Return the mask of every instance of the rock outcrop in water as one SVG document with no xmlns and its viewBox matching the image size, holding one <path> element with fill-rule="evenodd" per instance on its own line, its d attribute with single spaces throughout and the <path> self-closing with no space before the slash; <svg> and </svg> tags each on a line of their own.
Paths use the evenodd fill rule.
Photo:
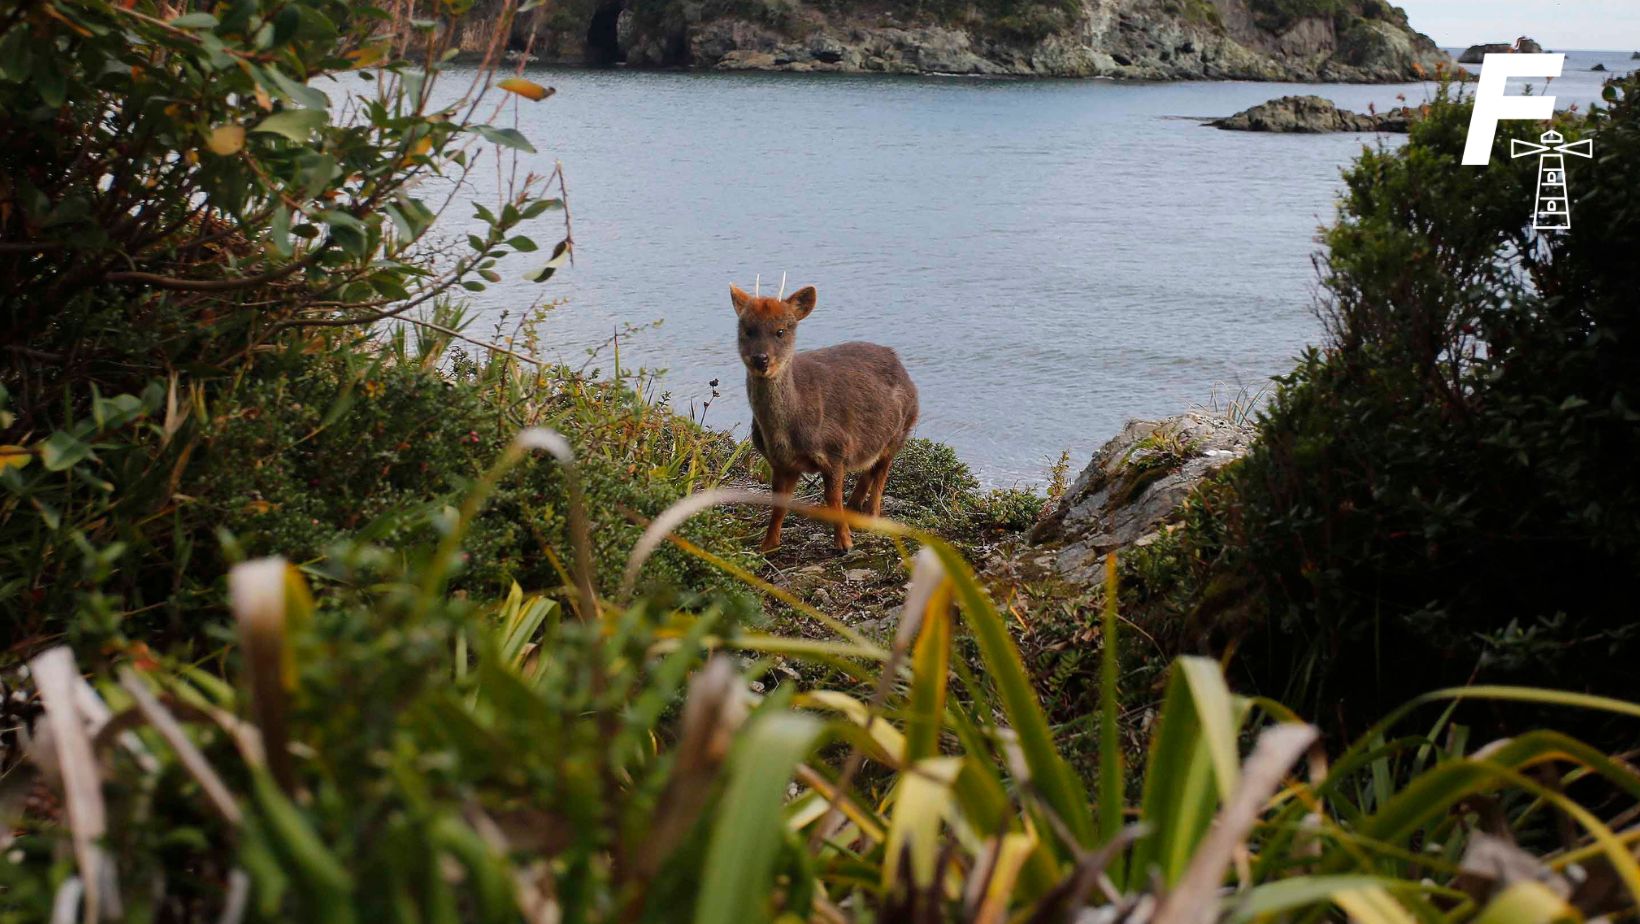
<svg viewBox="0 0 1640 924">
<path fill-rule="evenodd" d="M 1339 108 L 1329 100 L 1318 96 L 1287 96 L 1252 107 L 1233 116 L 1208 123 L 1215 127 L 1227 130 L 1284 133 L 1374 132 L 1406 133 L 1410 128 L 1411 111 L 1404 107 L 1381 114 L 1365 114 Z"/>
<path fill-rule="evenodd" d="M 509 45 L 552 62 L 756 70 L 1067 76 L 1102 76 L 1137 79 L 1241 79 L 1287 81 L 1387 82 L 1413 79 L 1451 61 L 1432 41 L 1409 27 L 1404 12 L 1384 0 L 936 0 L 873 2 L 858 0 L 566 0 L 537 8 L 514 19 Z M 475 46 L 487 42 L 495 27 L 480 14 L 468 28 Z"/>
<path fill-rule="evenodd" d="M 1482 64 L 1486 54 L 1520 53 L 1527 54 L 1543 53 L 1544 49 L 1539 43 L 1529 37 L 1521 36 L 1514 44 L 1506 43 L 1493 43 L 1472 45 L 1459 55 L 1458 64 Z"/>
<path fill-rule="evenodd" d="M 1028 536 L 1031 543 L 1050 550 L 1056 572 L 1069 579 L 1092 584 L 1098 580 L 1104 554 L 1128 546 L 1148 544 L 1173 520 L 1182 502 L 1198 484 L 1250 450 L 1255 436 L 1253 428 L 1210 413 L 1192 412 L 1160 421 L 1132 420 L 1097 452 L 1075 482 L 1054 504 Z"/>
</svg>

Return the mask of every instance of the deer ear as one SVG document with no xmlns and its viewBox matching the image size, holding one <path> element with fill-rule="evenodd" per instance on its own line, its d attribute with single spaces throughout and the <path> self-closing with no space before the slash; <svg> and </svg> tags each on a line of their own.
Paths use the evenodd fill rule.
<svg viewBox="0 0 1640 924">
<path fill-rule="evenodd" d="M 730 288 L 731 301 L 737 316 L 744 315 L 747 310 L 751 307 L 753 301 L 753 297 L 731 283 Z"/>
<path fill-rule="evenodd" d="M 817 292 L 815 286 L 806 286 L 796 291 L 784 301 L 794 309 L 799 320 L 806 318 L 817 305 Z"/>
</svg>

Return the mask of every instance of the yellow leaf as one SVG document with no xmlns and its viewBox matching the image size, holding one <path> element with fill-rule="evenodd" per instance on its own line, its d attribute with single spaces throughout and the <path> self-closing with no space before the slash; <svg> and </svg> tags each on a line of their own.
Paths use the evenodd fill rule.
<svg viewBox="0 0 1640 924">
<path fill-rule="evenodd" d="M 1511 924 L 1519 922 L 1581 921 L 1577 912 L 1541 882 L 1526 880 L 1511 885 L 1495 898 L 1474 920 L 1478 924 Z"/>
<path fill-rule="evenodd" d="M 1356 924 L 1416 924 L 1416 919 L 1382 887 L 1373 885 L 1337 891 L 1331 898 Z"/>
<path fill-rule="evenodd" d="M 368 67 L 378 63 L 388 57 L 388 46 L 384 42 L 372 45 L 368 45 L 348 53 L 346 57 L 352 62 L 355 67 L 362 68 Z"/>
<path fill-rule="evenodd" d="M 23 446 L 9 445 L 0 445 L 0 471 L 10 468 L 24 468 L 32 461 L 32 452 Z"/>
<path fill-rule="evenodd" d="M 223 156 L 228 156 L 239 152 L 244 146 L 246 132 L 243 126 L 231 124 L 225 124 L 212 129 L 206 140 L 207 147 L 215 154 Z"/>
<path fill-rule="evenodd" d="M 952 811 L 952 787 L 962 767 L 963 759 L 956 757 L 936 757 L 917 762 L 910 772 L 900 776 L 885 849 L 886 862 L 883 867 L 882 880 L 885 888 L 891 888 L 901 876 L 900 865 L 902 855 L 908 853 L 911 867 L 910 876 L 915 888 L 924 888 L 934 881 L 939 855 L 939 834 L 942 820 Z"/>
<path fill-rule="evenodd" d="M 525 97 L 533 101 L 539 101 L 555 93 L 555 88 L 544 87 L 532 81 L 517 76 L 500 81 L 497 86 L 502 89 Z"/>
</svg>

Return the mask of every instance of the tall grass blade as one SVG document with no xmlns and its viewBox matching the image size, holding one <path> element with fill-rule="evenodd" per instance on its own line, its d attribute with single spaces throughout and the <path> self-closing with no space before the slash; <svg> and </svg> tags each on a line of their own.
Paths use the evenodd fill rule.
<svg viewBox="0 0 1640 924">
<path fill-rule="evenodd" d="M 285 793 L 294 792 L 295 781 L 288 743 L 287 690 L 294 673 L 286 639 L 287 593 L 291 568 L 282 558 L 266 558 L 236 565 L 230 572 L 228 580 L 232 610 L 239 627 L 242 655 L 251 695 L 252 712 L 262 740 L 262 751 L 274 778 Z"/>
<path fill-rule="evenodd" d="M 114 865 L 101 843 L 107 831 L 107 816 L 97 764 L 84 719 L 76 703 L 76 688 L 81 679 L 72 654 L 65 645 L 44 651 L 29 662 L 30 676 L 34 679 L 44 712 L 44 728 L 49 734 L 50 755 L 36 755 L 36 763 L 53 762 L 61 783 L 72 844 L 83 888 L 83 919 L 89 922 L 104 916 L 117 919 L 123 915 Z"/>
<path fill-rule="evenodd" d="M 129 693 L 137 710 L 171 748 L 184 768 L 193 776 L 210 803 L 228 824 L 236 827 L 242 822 L 242 812 L 227 786 L 199 750 L 188 737 L 174 716 L 159 703 L 140 678 L 128 666 L 120 670 L 120 685 Z"/>
<path fill-rule="evenodd" d="M 1227 750 L 1231 762 L 1235 762 L 1235 709 L 1217 663 L 1203 658 L 1183 658 L 1175 663 L 1152 736 L 1141 803 L 1141 818 L 1153 832 L 1137 844 L 1126 876 L 1130 888 L 1138 887 L 1157 869 L 1166 885 L 1176 884 L 1207 828 L 1226 774 L 1233 780 L 1239 775 L 1239 768 L 1228 773 L 1215 767 L 1222 764 Z"/>
<path fill-rule="evenodd" d="M 1109 844 L 1121 832 L 1124 823 L 1125 781 L 1118 720 L 1120 708 L 1118 674 L 1120 669 L 1118 643 L 1119 575 L 1117 554 L 1107 554 L 1105 565 L 1104 598 L 1101 617 L 1100 720 L 1100 745 L 1098 791 L 1099 796 L 1098 817 L 1100 840 Z M 1116 881 L 1123 881 L 1123 856 L 1112 860 L 1111 876 Z"/>
<path fill-rule="evenodd" d="M 972 916 L 973 924 L 1000 924 L 1007 920 L 1007 910 L 1018 884 L 1020 873 L 1026 861 L 1036 848 L 1035 838 L 1025 833 L 1012 833 L 1003 836 L 991 848 L 990 870 L 988 878 L 983 881 L 983 888 Z"/>
<path fill-rule="evenodd" d="M 1258 885 L 1239 896 L 1227 917 L 1228 924 L 1243 924 L 1256 920 L 1266 920 L 1326 902 L 1333 902 L 1337 894 L 1374 888 L 1406 887 L 1406 883 L 1384 877 L 1365 874 L 1341 874 L 1294 877 Z"/>
<path fill-rule="evenodd" d="M 1511 885 L 1491 900 L 1473 920 L 1473 924 L 1538 924 L 1542 922 L 1579 921 L 1583 916 L 1541 882 L 1523 881 Z"/>
<path fill-rule="evenodd" d="M 921 624 L 913 651 L 909 714 L 906 733 L 907 761 L 916 761 L 937 756 L 947 697 L 952 640 L 950 615 L 951 599 L 949 582 L 941 580 L 923 605 Z"/>
<path fill-rule="evenodd" d="M 913 892 L 924 891 L 934 882 L 939 849 L 939 836 L 943 820 L 947 817 L 952 803 L 951 789 L 964 761 L 960 757 L 938 757 L 922 760 L 909 766 L 899 779 L 885 847 L 882 884 L 889 892 L 903 880 L 902 862 L 908 857 L 911 869 L 906 891 Z"/>
<path fill-rule="evenodd" d="M 700 924 L 738 924 L 767 919 L 767 902 L 772 886 L 773 867 L 785 827 L 784 806 L 787 787 L 795 768 L 814 744 L 821 726 L 815 719 L 795 713 L 774 713 L 758 718 L 747 726 L 732 758 L 730 774 L 708 844 L 694 920 Z"/>
<path fill-rule="evenodd" d="M 326 846 L 312 827 L 265 771 L 253 770 L 251 774 L 253 800 L 267 835 L 276 851 L 292 870 L 306 900 L 322 924 L 352 924 L 357 919 L 352 904 L 353 882 L 340 859 Z"/>
<path fill-rule="evenodd" d="M 1333 895 L 1333 902 L 1348 914 L 1354 924 L 1419 924 L 1414 916 L 1399 903 L 1388 890 L 1380 886 L 1369 885 L 1339 891 Z"/>
<path fill-rule="evenodd" d="M 998 691 L 1006 717 L 1018 738 L 1019 748 L 1030 771 L 1033 784 L 1049 808 L 1064 823 L 1080 847 L 1091 847 L 1095 837 L 1092 815 L 1082 784 L 1057 750 L 1048 722 L 1007 626 L 966 561 L 952 546 L 930 536 L 927 545 L 935 550 L 945 566 L 992 683 Z"/>
<path fill-rule="evenodd" d="M 1318 731 L 1311 726 L 1285 724 L 1264 730 L 1249 758 L 1237 790 L 1226 803 L 1212 829 L 1198 848 L 1177 887 L 1165 897 L 1154 920 L 1158 924 L 1205 924 L 1217 914 L 1213 894 L 1224 879 L 1235 851 L 1243 846 L 1266 804 L 1290 768 L 1318 738 Z"/>
</svg>

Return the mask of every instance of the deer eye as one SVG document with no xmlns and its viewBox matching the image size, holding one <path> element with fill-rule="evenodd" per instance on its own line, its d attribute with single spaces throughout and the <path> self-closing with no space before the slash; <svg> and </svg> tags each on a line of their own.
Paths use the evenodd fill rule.
<svg viewBox="0 0 1640 924">
<path fill-rule="evenodd" d="M 783 328 L 776 331 L 776 336 L 782 338 L 786 335 L 787 330 Z"/>
</svg>

